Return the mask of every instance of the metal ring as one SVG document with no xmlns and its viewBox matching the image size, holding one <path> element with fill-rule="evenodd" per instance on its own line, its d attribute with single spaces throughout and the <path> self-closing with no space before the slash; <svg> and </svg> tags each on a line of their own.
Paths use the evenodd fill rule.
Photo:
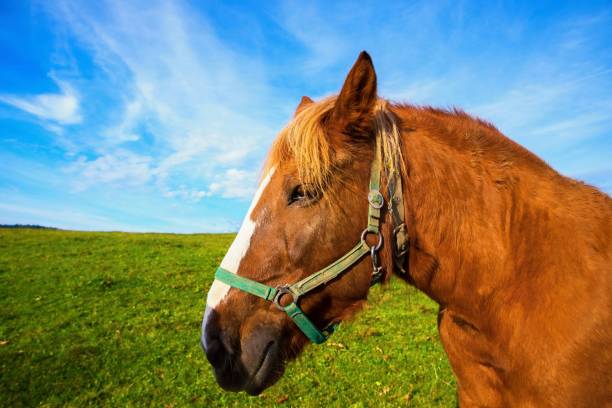
<svg viewBox="0 0 612 408">
<path fill-rule="evenodd" d="M 292 295 L 293 303 L 297 303 L 299 297 L 300 296 L 291 291 L 291 290 L 288 285 L 280 286 L 276 288 L 277 292 L 272 301 L 276 307 L 283 311 L 285 310 L 283 306 L 279 303 L 282 296 L 286 294 Z"/>
<path fill-rule="evenodd" d="M 383 238 L 381 233 L 378 230 L 377 232 L 369 230 L 367 227 L 366 229 L 364 229 L 361 235 L 361 241 L 365 243 L 370 249 L 374 249 L 374 251 L 378 251 L 381 247 L 383 242 Z M 378 239 L 378 240 L 377 244 L 370 247 L 365 240 L 366 237 L 368 233 L 375 234 L 377 235 Z"/>
</svg>

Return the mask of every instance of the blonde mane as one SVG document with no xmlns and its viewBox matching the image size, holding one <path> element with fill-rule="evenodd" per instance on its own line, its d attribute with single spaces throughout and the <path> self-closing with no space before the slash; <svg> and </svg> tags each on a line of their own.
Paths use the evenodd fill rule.
<svg viewBox="0 0 612 408">
<path fill-rule="evenodd" d="M 268 168 L 293 159 L 300 184 L 310 189 L 311 193 L 325 197 L 326 186 L 333 182 L 340 181 L 343 173 L 334 160 L 334 149 L 328 133 L 325 127 L 325 122 L 334 106 L 337 98 L 333 96 L 307 106 L 299 112 L 287 126 L 282 130 L 273 144 L 265 166 L 265 175 Z M 404 171 L 404 163 L 401 152 L 400 133 L 398 125 L 399 119 L 392 113 L 386 100 L 379 99 L 374 109 L 374 132 L 381 140 L 383 156 L 384 170 L 387 179 L 394 173 Z"/>
</svg>

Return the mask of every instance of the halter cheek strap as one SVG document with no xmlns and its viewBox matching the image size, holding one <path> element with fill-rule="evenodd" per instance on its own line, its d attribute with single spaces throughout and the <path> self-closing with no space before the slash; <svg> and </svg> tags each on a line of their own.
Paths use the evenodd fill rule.
<svg viewBox="0 0 612 408">
<path fill-rule="evenodd" d="M 368 223 L 361 235 L 360 241 L 346 254 L 331 264 L 320 270 L 293 284 L 272 287 L 238 275 L 220 267 L 215 271 L 215 279 L 228 285 L 273 303 L 287 314 L 311 342 L 318 344 L 323 343 L 333 332 L 338 325 L 332 324 L 321 330 L 307 317 L 298 305 L 299 298 L 320 286 L 334 279 L 347 270 L 369 252 L 372 258 L 373 268 L 372 285 L 382 280 L 383 272 L 378 257 L 378 252 L 382 245 L 382 236 L 380 232 L 381 212 L 384 202 L 380 189 L 382 153 L 380 136 L 376 137 L 376 153 L 371 168 L 368 199 L 369 203 L 368 218 Z M 371 246 L 365 241 L 368 234 L 377 234 L 378 241 L 375 245 Z M 292 301 L 284 307 L 280 302 L 283 296 L 291 296 Z M 401 184 L 399 184 L 399 193 L 401 196 Z M 402 204 L 401 213 L 403 220 L 403 206 Z M 390 197 L 394 197 L 390 190 Z"/>
</svg>

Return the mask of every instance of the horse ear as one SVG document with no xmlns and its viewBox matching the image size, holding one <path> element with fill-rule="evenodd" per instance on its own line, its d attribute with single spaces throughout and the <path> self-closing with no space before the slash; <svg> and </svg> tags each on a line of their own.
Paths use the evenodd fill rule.
<svg viewBox="0 0 612 408">
<path fill-rule="evenodd" d="M 310 97 L 306 96 L 302 96 L 302 97 L 295 111 L 294 116 L 296 116 L 305 108 L 314 102 Z"/>
<path fill-rule="evenodd" d="M 332 119 L 343 131 L 358 132 L 363 132 L 368 130 L 371 123 L 371 113 L 376 103 L 377 95 L 377 82 L 375 70 L 370 56 L 367 52 L 362 51 L 346 78 L 341 91 L 337 98 L 332 115 Z"/>
</svg>

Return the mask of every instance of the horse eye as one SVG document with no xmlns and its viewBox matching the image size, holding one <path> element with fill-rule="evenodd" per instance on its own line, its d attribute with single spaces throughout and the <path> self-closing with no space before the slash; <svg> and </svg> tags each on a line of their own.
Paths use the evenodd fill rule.
<svg viewBox="0 0 612 408">
<path fill-rule="evenodd" d="M 288 198 L 288 205 L 290 205 L 295 202 L 299 201 L 307 197 L 306 196 L 306 195 L 302 186 L 303 185 L 296 185 L 292 190 Z"/>
</svg>

